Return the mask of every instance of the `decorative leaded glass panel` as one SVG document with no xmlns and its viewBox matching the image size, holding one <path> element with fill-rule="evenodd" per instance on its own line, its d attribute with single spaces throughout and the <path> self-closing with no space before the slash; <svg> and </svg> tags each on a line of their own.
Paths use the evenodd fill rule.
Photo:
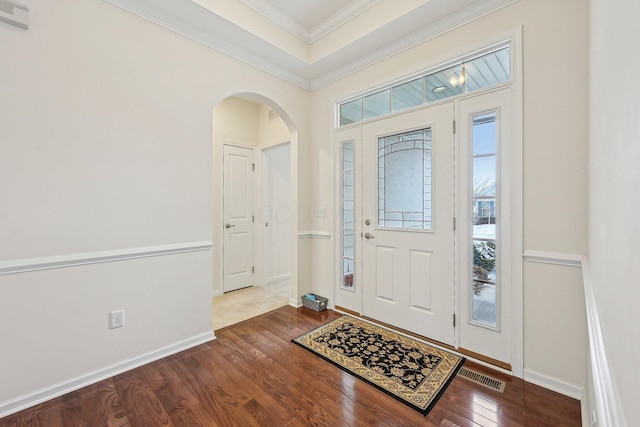
<svg viewBox="0 0 640 427">
<path fill-rule="evenodd" d="M 378 225 L 382 227 L 427 230 L 432 229 L 432 200 L 431 196 L 432 164 L 432 133 L 430 127 L 422 130 L 379 138 L 378 143 Z"/>
</svg>

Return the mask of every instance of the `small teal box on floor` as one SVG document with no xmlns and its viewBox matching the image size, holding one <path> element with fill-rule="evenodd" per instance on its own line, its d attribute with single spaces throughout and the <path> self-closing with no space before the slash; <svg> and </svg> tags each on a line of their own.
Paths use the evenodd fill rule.
<svg viewBox="0 0 640 427">
<path fill-rule="evenodd" d="M 327 309 L 328 300 L 327 298 L 310 293 L 302 296 L 302 300 L 303 306 L 318 312 Z"/>
</svg>

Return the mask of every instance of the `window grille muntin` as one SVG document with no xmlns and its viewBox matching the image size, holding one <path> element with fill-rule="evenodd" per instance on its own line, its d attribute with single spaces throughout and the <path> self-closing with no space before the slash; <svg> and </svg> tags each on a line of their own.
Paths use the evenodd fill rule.
<svg viewBox="0 0 640 427">
<path fill-rule="evenodd" d="M 341 144 L 341 242 L 341 252 L 342 261 L 341 288 L 351 291 L 355 291 L 355 205 L 355 162 L 354 141 L 348 141 Z"/>
<path fill-rule="evenodd" d="M 432 230 L 432 132 L 431 127 L 419 130 L 378 138 L 378 227 L 418 230 Z"/>
<path fill-rule="evenodd" d="M 472 152 L 472 176 L 473 184 L 471 198 L 472 220 L 472 266 L 472 279 L 469 290 L 471 297 L 471 323 L 493 329 L 498 328 L 499 303 L 500 297 L 499 274 L 499 260 L 500 242 L 497 237 L 500 220 L 497 210 L 499 181 L 497 160 L 498 152 L 497 123 L 498 116 L 495 112 L 473 115 Z"/>
<path fill-rule="evenodd" d="M 338 127 L 344 127 L 354 124 L 386 116 L 399 111 L 414 108 L 444 99 L 509 82 L 511 78 L 511 53 L 510 42 L 504 42 L 482 52 L 418 74 L 337 103 L 336 113 Z"/>
</svg>

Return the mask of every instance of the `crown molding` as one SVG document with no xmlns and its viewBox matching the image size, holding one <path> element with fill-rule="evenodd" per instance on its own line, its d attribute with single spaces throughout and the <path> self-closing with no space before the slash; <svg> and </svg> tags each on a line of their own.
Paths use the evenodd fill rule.
<svg viewBox="0 0 640 427">
<path fill-rule="evenodd" d="M 255 35 L 206 8 L 190 0 L 103 0 L 111 4 L 190 39 L 257 68 L 307 90 L 315 90 L 397 54 L 446 32 L 510 5 L 520 0 L 485 0 L 473 2 L 470 6 L 453 11 L 450 0 L 432 0 L 419 7 L 415 11 L 371 32 L 348 45 L 312 63 L 307 59 L 297 57 Z M 320 30 L 316 36 L 324 32 L 333 25 L 341 25 L 342 15 L 354 17 L 380 0 L 363 0 L 353 4 L 354 9 L 345 9 L 330 19 L 327 27 Z M 244 3 L 260 2 L 258 0 L 240 0 Z"/>
<path fill-rule="evenodd" d="M 274 7 L 266 0 L 240 0 L 240 2 L 254 10 L 264 17 L 278 25 L 305 42 L 309 43 L 309 31 L 305 26 L 300 24 L 292 19 L 284 13 Z"/>
<path fill-rule="evenodd" d="M 128 12 L 238 60 L 253 66 L 302 88 L 309 90 L 309 79 L 304 77 L 310 65 L 246 31 L 200 5 L 188 0 L 103 0 Z"/>
<path fill-rule="evenodd" d="M 384 28 L 378 31 L 377 38 L 387 38 L 391 41 L 378 48 L 366 47 L 367 38 L 363 38 L 336 53 L 330 58 L 326 58 L 314 64 L 318 76 L 312 79 L 309 84 L 311 90 L 319 89 L 351 74 L 355 73 L 425 42 L 519 1 L 520 0 L 486 0 L 480 4 L 476 4 L 427 25 L 416 23 L 416 17 L 407 17 L 397 20 Z M 403 27 L 416 27 L 419 28 L 401 37 L 391 37 L 391 35 L 401 33 Z M 368 53 L 358 55 L 358 51 Z M 374 32 L 369 35 L 374 37 Z"/>
<path fill-rule="evenodd" d="M 308 33 L 308 39 L 310 44 L 314 43 L 338 28 L 361 14 L 381 1 L 382 0 L 359 0 L 353 2 L 349 5 L 311 29 Z"/>
<path fill-rule="evenodd" d="M 289 17 L 278 9 L 274 7 L 268 2 L 264 0 L 241 0 L 239 1 L 270 20 L 295 36 L 307 43 L 310 43 L 309 30 L 305 27 Z"/>
<path fill-rule="evenodd" d="M 292 34 L 308 44 L 312 44 L 339 27 L 348 22 L 382 0 L 357 0 L 312 28 L 308 28 L 292 19 L 287 15 L 271 5 L 267 0 L 239 0 L 244 4 L 270 20 Z"/>
</svg>

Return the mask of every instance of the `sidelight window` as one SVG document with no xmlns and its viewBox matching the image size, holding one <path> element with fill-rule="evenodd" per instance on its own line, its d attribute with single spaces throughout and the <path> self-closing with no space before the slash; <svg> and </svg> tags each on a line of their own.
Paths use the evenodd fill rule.
<svg viewBox="0 0 640 427">
<path fill-rule="evenodd" d="M 354 199 L 355 201 L 354 180 L 355 163 L 354 152 L 354 145 L 353 141 L 342 143 L 342 198 L 341 202 L 342 208 L 342 279 L 341 288 L 355 291 L 354 275 L 355 249 L 355 212 Z"/>
<path fill-rule="evenodd" d="M 499 249 L 496 229 L 499 224 L 499 218 L 496 214 L 497 175 L 496 160 L 497 156 L 496 113 L 492 113 L 473 116 L 473 162 L 472 213 L 473 229 L 472 250 L 473 254 L 472 277 L 472 321 L 496 328 L 497 298 L 498 293 L 497 284 L 497 253 Z"/>
</svg>

